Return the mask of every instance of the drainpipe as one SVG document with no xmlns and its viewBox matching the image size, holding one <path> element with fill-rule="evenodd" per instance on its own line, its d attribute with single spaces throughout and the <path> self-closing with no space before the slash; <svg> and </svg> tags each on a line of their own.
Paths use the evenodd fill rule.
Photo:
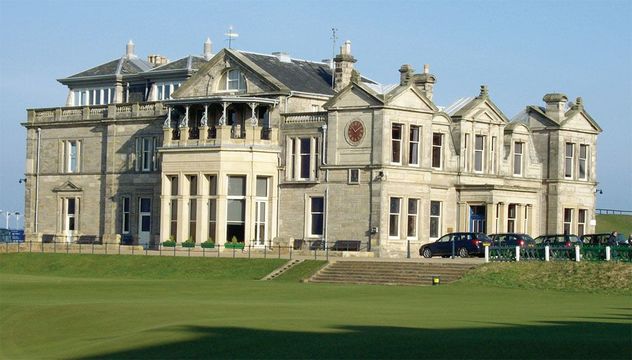
<svg viewBox="0 0 632 360">
<path fill-rule="evenodd" d="M 39 183 L 40 161 L 40 152 L 41 132 L 41 128 L 37 127 L 37 139 L 36 162 L 36 173 L 35 196 L 35 205 L 34 228 L 34 232 L 37 233 L 38 231 L 39 197 Z"/>
</svg>

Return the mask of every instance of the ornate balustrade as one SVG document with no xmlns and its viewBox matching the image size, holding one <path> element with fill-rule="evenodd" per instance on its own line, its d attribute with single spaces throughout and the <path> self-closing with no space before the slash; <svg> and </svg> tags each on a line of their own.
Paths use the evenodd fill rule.
<svg viewBox="0 0 632 360">
<path fill-rule="evenodd" d="M 284 123 L 287 124 L 314 123 L 312 122 L 327 122 L 327 112 L 307 112 L 305 113 L 292 113 L 280 114 L 284 119 Z"/>
<path fill-rule="evenodd" d="M 154 103 L 132 104 L 121 104 L 95 105 L 80 107 L 65 107 L 51 108 L 29 109 L 27 123 L 40 123 L 57 122 L 95 120 L 108 119 L 123 119 L 133 117 L 141 117 L 162 116 L 166 114 L 166 109 L 161 102 L 152 102 Z"/>
</svg>

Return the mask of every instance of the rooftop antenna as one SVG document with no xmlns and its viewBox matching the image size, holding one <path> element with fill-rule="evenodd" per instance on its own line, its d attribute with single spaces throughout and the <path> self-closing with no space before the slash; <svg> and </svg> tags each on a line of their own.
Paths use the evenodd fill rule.
<svg viewBox="0 0 632 360">
<path fill-rule="evenodd" d="M 230 49 L 231 48 L 233 39 L 235 39 L 240 35 L 237 33 L 233 32 L 233 27 L 234 26 L 230 25 L 227 33 L 223 34 L 228 37 L 227 40 L 229 43 L 229 44 L 228 48 Z"/>
<path fill-rule="evenodd" d="M 332 40 L 332 56 L 330 66 L 332 70 L 331 85 L 333 90 L 334 86 L 334 75 L 333 77 L 334 63 L 335 53 L 336 43 L 338 39 L 337 33 L 338 29 L 334 27 L 331 28 L 332 34 L 331 38 Z"/>
</svg>

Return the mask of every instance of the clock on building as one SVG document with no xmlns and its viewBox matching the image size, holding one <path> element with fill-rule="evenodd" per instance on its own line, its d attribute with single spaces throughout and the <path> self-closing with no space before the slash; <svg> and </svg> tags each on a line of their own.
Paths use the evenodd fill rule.
<svg viewBox="0 0 632 360">
<path fill-rule="evenodd" d="M 365 130 L 364 126 L 362 122 L 357 120 L 354 120 L 348 125 L 347 130 L 347 137 L 350 142 L 350 143 L 355 144 L 354 145 L 359 143 L 362 139 L 364 135 Z"/>
</svg>

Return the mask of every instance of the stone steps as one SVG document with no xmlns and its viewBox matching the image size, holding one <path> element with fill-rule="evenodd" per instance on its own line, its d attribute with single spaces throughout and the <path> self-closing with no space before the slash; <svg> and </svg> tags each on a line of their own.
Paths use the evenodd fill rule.
<svg viewBox="0 0 632 360">
<path fill-rule="evenodd" d="M 291 268 L 299 264 L 305 260 L 295 259 L 289 261 L 282 266 L 278 268 L 260 280 L 272 280 L 277 277 L 284 273 Z"/>
<path fill-rule="evenodd" d="M 356 284 L 407 285 L 431 285 L 434 277 L 439 276 L 441 283 L 448 283 L 457 280 L 462 277 L 464 273 L 476 266 L 471 264 L 429 263 L 396 262 L 360 261 L 336 261 L 331 263 L 309 279 L 310 282 L 323 283 L 352 283 Z"/>
</svg>

